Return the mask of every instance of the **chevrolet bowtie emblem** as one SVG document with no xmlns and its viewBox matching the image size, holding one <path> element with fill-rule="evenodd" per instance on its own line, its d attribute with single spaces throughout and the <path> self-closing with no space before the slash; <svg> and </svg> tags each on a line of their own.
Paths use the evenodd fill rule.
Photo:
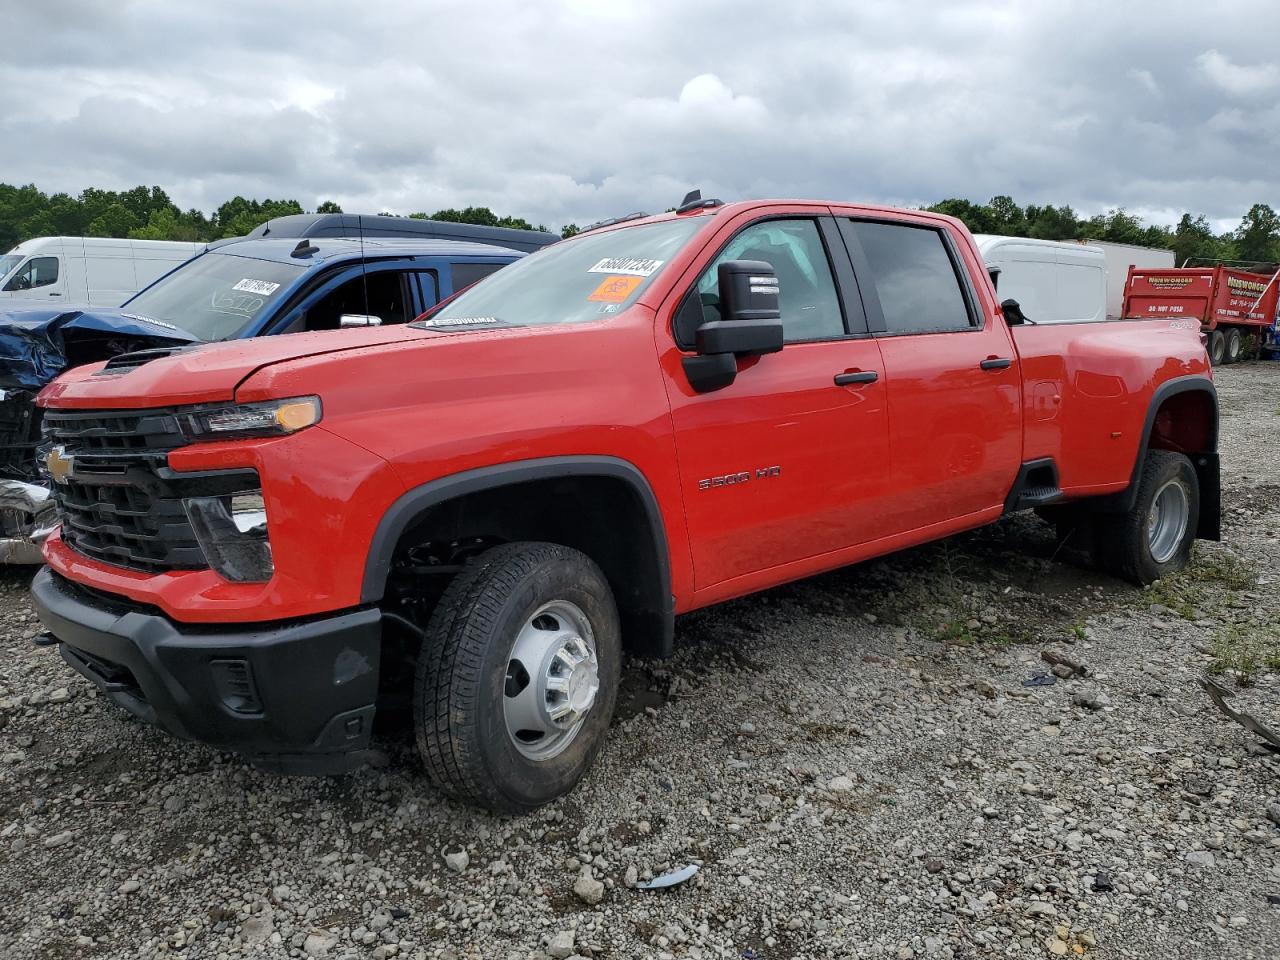
<svg viewBox="0 0 1280 960">
<path fill-rule="evenodd" d="M 45 466 L 49 475 L 56 483 L 65 484 L 72 478 L 74 469 L 74 456 L 66 452 L 65 447 L 59 445 L 53 447 L 45 457 Z"/>
</svg>

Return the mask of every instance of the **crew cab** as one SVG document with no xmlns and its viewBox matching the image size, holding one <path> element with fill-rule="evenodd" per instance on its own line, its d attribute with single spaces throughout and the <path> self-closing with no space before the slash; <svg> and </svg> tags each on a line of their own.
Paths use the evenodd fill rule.
<svg viewBox="0 0 1280 960">
<path fill-rule="evenodd" d="M 170 272 L 116 308 L 65 306 L 0 310 L 0 563 L 40 563 L 39 544 L 55 521 L 47 482 L 36 460 L 41 426 L 34 403 L 35 393 L 65 368 L 141 349 L 365 325 L 404 324 L 434 304 L 524 255 L 510 248 L 455 240 L 357 237 L 297 237 L 297 228 L 313 229 L 315 217 L 297 217 L 303 224 L 268 222 L 282 238 L 226 240 Z M 410 230 L 495 232 L 520 236 L 536 233 L 407 219 Z M 364 223 L 371 232 L 391 228 L 375 221 L 405 218 L 345 218 Z"/>
<path fill-rule="evenodd" d="M 136 354 L 68 372 L 41 393 L 61 527 L 48 538 L 32 595 L 49 644 L 120 707 L 177 735 L 209 742 L 280 770 L 343 771 L 369 759 L 374 715 L 407 697 L 425 769 L 444 792 L 502 811 L 524 811 L 570 791 L 605 744 L 624 654 L 669 655 L 675 615 L 993 522 L 1013 511 L 1037 508 L 1116 574 L 1144 584 L 1185 565 L 1194 539 L 1218 537 L 1217 405 L 1198 323 L 1173 320 L 1029 324 L 1012 298 L 1000 304 L 974 242 L 959 220 L 929 213 L 841 203 L 757 201 L 724 204 L 692 196 L 672 214 L 608 223 L 531 255 L 407 325 Z"/>
</svg>

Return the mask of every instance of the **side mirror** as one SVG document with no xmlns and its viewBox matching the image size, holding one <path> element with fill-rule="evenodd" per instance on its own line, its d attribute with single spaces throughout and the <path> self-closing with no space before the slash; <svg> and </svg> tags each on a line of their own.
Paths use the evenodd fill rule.
<svg viewBox="0 0 1280 960">
<path fill-rule="evenodd" d="M 763 261 L 738 260 L 724 262 L 718 266 L 718 289 L 721 319 L 705 322 L 698 327 L 695 335 L 697 356 L 684 358 L 683 365 L 691 385 L 697 392 L 708 392 L 730 385 L 737 375 L 737 359 L 781 351 L 783 344 L 783 329 L 779 305 L 779 284 L 772 265 Z"/>
<path fill-rule="evenodd" d="M 382 321 L 380 317 L 374 315 L 360 314 L 341 314 L 339 320 L 339 326 L 342 328 L 376 326 L 381 325 Z"/>
<path fill-rule="evenodd" d="M 1001 302 L 1000 307 L 1006 323 L 1011 326 L 1020 325 L 1031 322 L 1023 313 L 1017 300 L 1009 298 Z"/>
</svg>

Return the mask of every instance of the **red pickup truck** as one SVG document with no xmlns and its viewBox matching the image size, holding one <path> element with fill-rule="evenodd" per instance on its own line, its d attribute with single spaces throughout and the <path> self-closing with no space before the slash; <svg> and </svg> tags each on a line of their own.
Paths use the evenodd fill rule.
<svg viewBox="0 0 1280 960">
<path fill-rule="evenodd" d="M 669 654 L 676 614 L 993 522 L 1012 511 L 1035 508 L 1085 541 L 1106 568 L 1142 584 L 1183 566 L 1194 539 L 1218 537 L 1217 401 L 1197 323 L 1177 320 L 1030 325 L 1012 300 L 1000 304 L 970 235 L 958 220 L 928 213 L 835 203 L 691 201 L 672 214 L 613 222 L 528 256 L 409 325 L 147 351 L 72 370 L 43 390 L 46 460 L 62 517 L 32 591 L 50 645 L 118 705 L 172 733 L 238 751 L 260 764 L 300 772 L 340 771 L 367 760 L 375 711 L 410 695 L 419 749 L 432 779 L 448 793 L 504 811 L 523 811 L 569 791 L 602 747 L 613 710 L 623 653 Z"/>
</svg>

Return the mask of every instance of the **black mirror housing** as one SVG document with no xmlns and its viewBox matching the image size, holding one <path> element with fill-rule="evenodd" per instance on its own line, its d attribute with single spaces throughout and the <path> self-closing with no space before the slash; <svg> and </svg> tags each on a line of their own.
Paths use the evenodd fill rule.
<svg viewBox="0 0 1280 960">
<path fill-rule="evenodd" d="M 781 351 L 784 341 L 780 310 L 778 281 L 772 265 L 763 261 L 738 260 L 724 262 L 718 266 L 718 287 L 721 319 L 704 322 L 696 329 L 696 356 L 683 358 L 683 367 L 692 387 L 700 394 L 729 386 L 736 379 L 738 358 L 756 356 Z"/>
<path fill-rule="evenodd" d="M 1024 315 L 1017 300 L 1009 298 L 1001 302 L 1000 306 L 1004 318 L 1007 324 L 1011 326 L 1024 324 L 1029 322 L 1028 318 Z"/>
<path fill-rule="evenodd" d="M 718 285 L 722 319 L 703 323 L 696 332 L 697 351 L 700 355 L 731 354 L 738 356 L 753 356 L 780 351 L 783 345 L 783 334 L 779 303 L 778 279 L 771 264 L 763 261 L 738 260 L 724 262 L 718 266 Z"/>
</svg>

